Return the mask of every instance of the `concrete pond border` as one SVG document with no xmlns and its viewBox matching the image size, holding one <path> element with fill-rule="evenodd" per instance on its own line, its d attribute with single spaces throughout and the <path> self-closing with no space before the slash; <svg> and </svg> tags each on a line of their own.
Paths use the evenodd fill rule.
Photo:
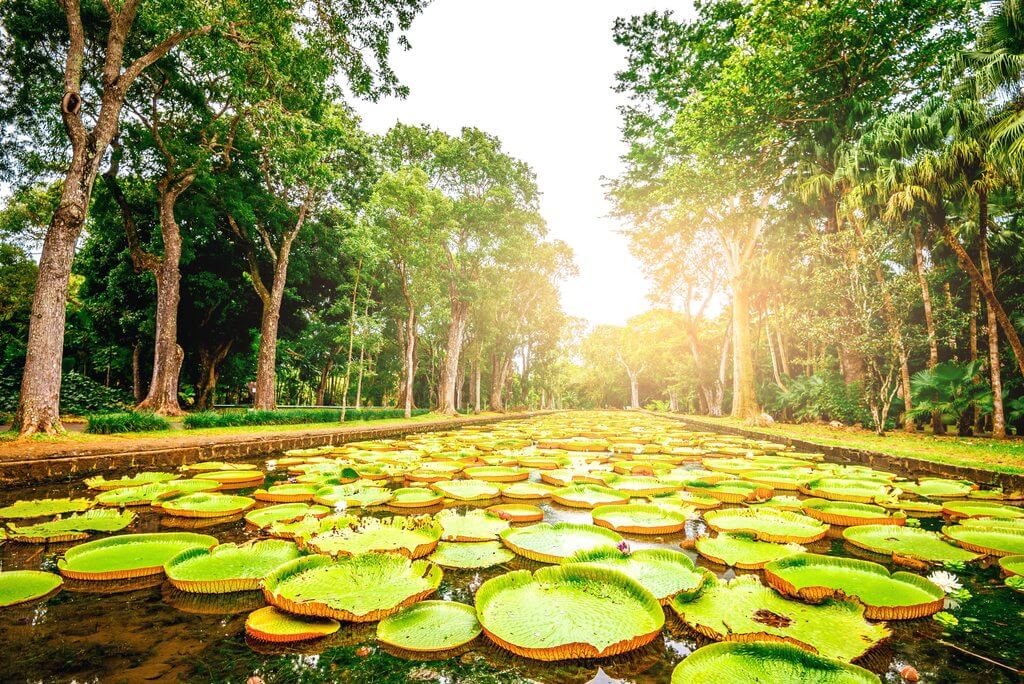
<svg viewBox="0 0 1024 684">
<path fill-rule="evenodd" d="M 500 415 L 405 423 L 357 429 L 345 428 L 322 428 L 310 431 L 297 430 L 295 434 L 277 434 L 238 439 L 212 439 L 206 443 L 170 447 L 50 456 L 28 459 L 0 461 L 0 485 L 12 487 L 62 482 L 72 478 L 99 473 L 114 473 L 129 470 L 174 467 L 205 460 L 228 461 L 295 449 L 301 449 L 378 439 L 396 438 L 416 433 L 444 431 L 469 426 L 496 423 L 549 414 L 553 411 L 533 411 Z"/>
</svg>

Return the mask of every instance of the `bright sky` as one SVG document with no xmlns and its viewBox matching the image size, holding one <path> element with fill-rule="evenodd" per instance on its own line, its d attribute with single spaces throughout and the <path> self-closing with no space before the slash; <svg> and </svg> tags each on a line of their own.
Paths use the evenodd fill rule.
<svg viewBox="0 0 1024 684">
<path fill-rule="evenodd" d="M 552 235 L 572 245 L 580 275 L 562 285 L 564 310 L 591 323 L 620 323 L 648 308 L 647 284 L 609 212 L 600 178 L 616 176 L 620 167 L 618 158 L 625 148 L 620 138 L 617 106 L 623 99 L 612 91 L 615 72 L 624 65 L 623 51 L 612 42 L 611 29 L 615 17 L 672 7 L 680 16 L 692 12 L 692 2 L 631 0 L 436 0 L 414 21 L 409 36 L 413 50 L 395 54 L 392 62 L 400 78 L 412 91 L 407 99 L 355 104 L 369 129 L 382 133 L 398 120 L 411 124 L 426 123 L 453 133 L 468 124 L 499 136 L 508 152 L 532 165 L 543 193 L 541 208 Z"/>
</svg>

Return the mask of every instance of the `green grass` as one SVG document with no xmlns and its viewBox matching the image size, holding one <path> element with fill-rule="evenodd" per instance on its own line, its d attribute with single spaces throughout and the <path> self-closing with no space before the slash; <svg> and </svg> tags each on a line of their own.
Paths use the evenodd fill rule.
<svg viewBox="0 0 1024 684">
<path fill-rule="evenodd" d="M 283 425 L 340 422 L 341 418 L 341 409 L 293 409 L 289 410 L 261 410 L 207 411 L 189 414 L 183 421 L 185 429 L 265 425 Z M 345 415 L 345 422 L 384 420 L 404 417 L 404 411 L 400 409 L 347 409 Z M 428 414 L 428 409 L 413 409 L 412 416 Z"/>
<path fill-rule="evenodd" d="M 161 430 L 167 430 L 171 428 L 171 423 L 166 419 L 148 412 L 123 412 L 119 413 L 98 414 L 88 416 L 87 421 L 86 432 L 94 434 L 101 434 L 149 432 Z"/>
<path fill-rule="evenodd" d="M 787 424 L 779 423 L 766 427 L 754 427 L 739 419 L 692 416 L 692 418 L 706 423 L 752 430 L 770 435 L 802 440 L 825 446 L 843 447 L 878 452 L 894 456 L 914 458 L 943 464 L 978 468 L 1007 474 L 1024 474 L 1024 439 L 995 440 L 984 438 L 960 437 L 954 435 L 936 436 L 929 433 L 905 433 L 896 429 L 881 437 L 871 431 L 850 427 L 835 428 L 818 424 Z"/>
</svg>

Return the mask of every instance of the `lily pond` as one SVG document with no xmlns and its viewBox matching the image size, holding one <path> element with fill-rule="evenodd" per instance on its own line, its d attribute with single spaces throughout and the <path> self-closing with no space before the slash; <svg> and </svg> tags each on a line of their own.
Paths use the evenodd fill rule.
<svg viewBox="0 0 1024 684">
<path fill-rule="evenodd" d="M 127 472 L 58 485 L 6 491 L 0 504 L 4 524 L 0 581 L 0 681 L 465 682 L 942 682 L 1019 682 L 1024 658 L 1024 514 L 1019 493 L 982 489 L 972 483 L 838 464 L 776 444 L 698 431 L 670 418 L 622 412 L 567 412 L 448 431 L 281 454 L 247 462 L 190 464 L 175 472 Z"/>
</svg>

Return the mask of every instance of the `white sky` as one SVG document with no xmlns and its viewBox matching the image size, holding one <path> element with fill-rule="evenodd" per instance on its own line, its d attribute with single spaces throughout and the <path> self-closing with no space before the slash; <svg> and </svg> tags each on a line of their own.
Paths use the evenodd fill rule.
<svg viewBox="0 0 1024 684">
<path fill-rule="evenodd" d="M 624 65 L 623 50 L 612 42 L 611 28 L 615 18 L 657 9 L 675 9 L 678 16 L 692 13 L 692 2 L 634 0 L 436 0 L 414 21 L 409 36 L 413 50 L 394 54 L 392 63 L 400 79 L 412 91 L 406 100 L 389 99 L 378 103 L 356 102 L 369 130 L 382 133 L 398 120 L 410 124 L 426 123 L 455 134 L 464 125 L 474 126 L 500 137 L 507 152 L 529 163 L 536 172 L 542 195 L 541 208 L 552 236 L 572 245 L 580 275 L 562 285 L 564 310 L 591 323 L 620 323 L 648 308 L 648 285 L 609 212 L 600 177 L 614 177 L 620 168 L 618 157 L 626 149 L 620 138 L 617 106 L 623 99 L 612 91 L 615 72 Z"/>
</svg>

